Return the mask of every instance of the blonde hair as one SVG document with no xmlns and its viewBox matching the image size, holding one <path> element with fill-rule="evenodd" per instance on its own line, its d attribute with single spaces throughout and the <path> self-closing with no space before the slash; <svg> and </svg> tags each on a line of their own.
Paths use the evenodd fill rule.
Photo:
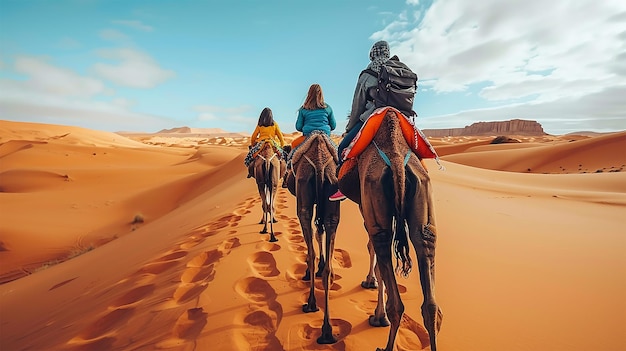
<svg viewBox="0 0 626 351">
<path fill-rule="evenodd" d="M 326 107 L 321 86 L 318 84 L 312 84 L 309 89 L 304 103 L 303 104 L 303 108 L 310 110 L 320 109 Z"/>
</svg>

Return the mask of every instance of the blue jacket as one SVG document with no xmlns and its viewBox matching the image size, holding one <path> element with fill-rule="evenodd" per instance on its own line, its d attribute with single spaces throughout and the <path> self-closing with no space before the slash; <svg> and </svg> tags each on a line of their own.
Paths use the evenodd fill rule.
<svg viewBox="0 0 626 351">
<path fill-rule="evenodd" d="M 307 110 L 302 107 L 299 109 L 296 124 L 296 130 L 301 131 L 307 137 L 313 130 L 319 130 L 324 132 L 330 136 L 330 132 L 336 128 L 336 121 L 331 107 L 326 103 L 326 108 L 313 110 Z"/>
</svg>

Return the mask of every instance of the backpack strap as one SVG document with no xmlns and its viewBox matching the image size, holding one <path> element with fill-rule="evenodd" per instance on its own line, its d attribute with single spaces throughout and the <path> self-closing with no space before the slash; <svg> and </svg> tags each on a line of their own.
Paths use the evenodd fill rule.
<svg viewBox="0 0 626 351">
<path fill-rule="evenodd" d="M 370 101 L 375 101 L 375 93 L 377 88 L 378 87 L 374 86 L 369 88 L 366 95 L 367 95 L 367 100 Z M 367 68 L 360 72 L 359 78 L 360 76 L 364 74 L 369 74 L 375 78 L 378 79 L 378 73 L 372 69 L 371 68 Z"/>
<path fill-rule="evenodd" d="M 378 73 L 370 68 L 367 68 L 360 72 L 360 74 L 359 77 L 364 74 L 366 73 L 371 75 L 376 78 L 378 78 Z"/>
</svg>

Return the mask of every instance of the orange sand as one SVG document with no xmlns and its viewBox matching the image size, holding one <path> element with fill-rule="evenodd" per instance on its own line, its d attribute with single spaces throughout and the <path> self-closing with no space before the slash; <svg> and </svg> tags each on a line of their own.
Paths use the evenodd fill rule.
<svg viewBox="0 0 626 351">
<path fill-rule="evenodd" d="M 344 200 L 333 262 L 337 278 L 331 292 L 330 311 L 338 344 L 322 346 L 316 344 L 323 311 L 306 315 L 300 311 L 307 295 L 307 284 L 299 279 L 304 271 L 304 246 L 292 196 L 282 187 L 278 195 L 277 243 L 268 243 L 268 235 L 259 235 L 260 203 L 254 181 L 245 178 L 244 158 L 248 139 L 244 136 L 121 135 L 73 127 L 0 121 L 0 283 L 0 350 L 372 350 L 385 344 L 388 328 L 373 329 L 366 322 L 375 305 L 376 293 L 358 286 L 367 273 L 366 235 L 356 204 Z M 430 139 L 442 157 L 443 171 L 431 160 L 427 160 L 433 183 L 439 237 L 437 253 L 437 298 L 445 314 L 439 340 L 440 350 L 626 350 L 626 132 L 593 136 L 515 137 L 523 143 L 488 145 L 492 137 Z M 415 271 L 408 279 L 399 279 L 406 313 L 397 344 L 397 350 L 427 349 L 420 311 L 421 291 Z M 317 290 L 323 308 L 323 290 Z"/>
</svg>

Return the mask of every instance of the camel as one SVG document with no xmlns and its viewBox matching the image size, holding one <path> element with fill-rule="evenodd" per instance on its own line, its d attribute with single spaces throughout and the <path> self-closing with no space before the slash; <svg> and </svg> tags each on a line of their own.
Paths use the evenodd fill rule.
<svg viewBox="0 0 626 351">
<path fill-rule="evenodd" d="M 279 240 L 274 236 L 273 223 L 278 222 L 275 218 L 275 200 L 279 179 L 281 178 L 285 168 L 284 161 L 282 161 L 270 142 L 265 142 L 261 147 L 258 154 L 255 158 L 252 164 L 254 172 L 254 177 L 257 184 L 259 194 L 261 198 L 263 214 L 258 224 L 264 224 L 263 228 L 260 232 L 262 235 L 268 233 L 267 228 L 269 222 L 270 232 L 270 242 L 275 242 Z"/>
<path fill-rule="evenodd" d="M 376 257 L 374 272 L 378 281 L 378 303 L 374 313 L 369 319 L 369 324 L 373 326 L 387 326 L 391 324 L 386 347 L 378 350 L 392 351 L 404 310 L 397 284 L 392 261 L 392 249 L 396 259 L 396 272 L 407 278 L 412 267 L 409 238 L 414 248 L 418 262 L 420 280 L 424 299 L 421 309 L 424 324 L 429 334 L 431 350 L 436 351 L 436 336 L 440 328 L 443 315 L 435 300 L 435 250 L 437 237 L 430 179 L 427 172 L 404 138 L 398 118 L 394 111 L 388 110 L 372 141 L 356 159 L 356 169 L 347 176 L 340 179 L 339 188 L 348 198 L 358 203 L 369 238 L 368 247 L 372 247 Z M 368 277 L 362 286 L 371 278 L 372 260 Z M 387 294 L 386 304 L 384 303 L 385 289 Z"/>
<path fill-rule="evenodd" d="M 303 305 L 302 311 L 306 313 L 318 311 L 314 290 L 314 279 L 311 275 L 315 268 L 316 253 L 313 244 L 313 233 L 312 222 L 316 228 L 316 236 L 319 246 L 319 269 L 317 276 L 321 276 L 325 294 L 325 307 L 321 336 L 316 340 L 320 344 L 331 344 L 337 341 L 333 335 L 330 323 L 329 304 L 329 287 L 332 283 L 333 272 L 332 267 L 332 254 L 334 250 L 335 237 L 340 215 L 340 202 L 332 202 L 327 199 L 337 188 L 336 168 L 337 162 L 337 154 L 336 147 L 324 133 L 312 133 L 294 152 L 292 159 L 292 173 L 288 178 L 288 189 L 296 197 L 297 205 L 297 213 L 307 247 L 307 270 L 302 280 L 310 280 L 310 290 L 307 303 Z"/>
</svg>

